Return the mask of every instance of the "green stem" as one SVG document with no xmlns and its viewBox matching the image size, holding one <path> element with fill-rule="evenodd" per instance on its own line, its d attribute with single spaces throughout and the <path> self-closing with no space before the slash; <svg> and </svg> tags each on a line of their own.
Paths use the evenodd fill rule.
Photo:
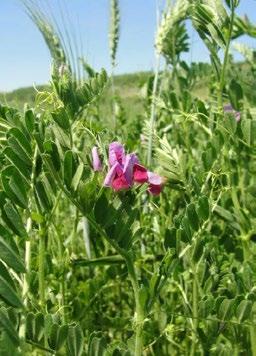
<svg viewBox="0 0 256 356">
<path fill-rule="evenodd" d="M 235 10 L 234 5 L 232 5 L 231 12 L 231 17 L 229 30 L 227 42 L 224 55 L 224 59 L 221 73 L 220 78 L 219 89 L 218 100 L 218 104 L 220 112 L 223 112 L 223 100 L 222 96 L 225 83 L 225 79 L 226 69 L 228 61 L 229 50 L 231 41 L 233 28 L 234 22 Z"/>
<path fill-rule="evenodd" d="M 114 132 L 115 132 L 117 127 L 115 111 L 115 97 L 116 93 L 115 86 L 114 73 L 115 63 L 112 63 L 111 74 L 110 78 L 111 86 L 111 95 L 112 93 L 111 104 L 112 116 Z"/>
<path fill-rule="evenodd" d="M 194 264 L 193 269 L 193 281 L 192 300 L 192 304 L 193 324 L 192 343 L 191 351 L 190 355 L 193 356 L 196 354 L 197 335 L 198 321 L 198 294 L 197 277 L 196 272 L 197 274 L 196 267 Z"/>
<path fill-rule="evenodd" d="M 39 248 L 38 265 L 38 269 L 39 289 L 39 297 L 42 308 L 44 308 L 45 304 L 45 271 L 44 267 L 45 261 L 45 254 L 46 236 L 46 232 L 45 227 L 42 223 L 39 238 Z"/>
<path fill-rule="evenodd" d="M 141 302 L 139 285 L 136 273 L 133 262 L 130 256 L 128 254 L 124 256 L 126 262 L 129 276 L 133 289 L 135 301 L 135 345 L 134 356 L 140 356 L 142 355 L 143 347 L 143 328 L 145 315 L 144 314 L 144 306 L 142 302 Z"/>
<path fill-rule="evenodd" d="M 251 325 L 250 328 L 250 334 L 251 346 L 251 350 L 252 356 L 256 356 L 256 330 L 254 325 Z"/>
<path fill-rule="evenodd" d="M 24 307 L 26 308 L 28 304 L 29 280 L 30 269 L 31 255 L 31 239 L 32 223 L 32 219 L 30 215 L 30 212 L 32 203 L 32 199 L 30 196 L 28 207 L 28 214 L 29 216 L 27 220 L 26 229 L 27 235 L 25 243 L 25 264 L 26 272 L 23 276 L 22 296 L 23 300 Z M 37 147 L 36 145 L 33 157 L 32 168 L 30 188 L 31 192 L 32 197 L 34 186 L 35 170 L 38 151 Z M 25 340 L 26 332 L 26 319 L 24 314 L 22 314 L 20 324 L 19 335 L 21 340 Z"/>
<path fill-rule="evenodd" d="M 251 352 L 252 356 L 256 356 L 256 325 L 250 325 L 249 328 L 250 334 Z M 243 253 L 244 257 L 243 257 L 245 262 L 249 260 L 250 258 L 250 254 L 251 254 L 249 246 L 249 241 L 245 239 L 242 240 Z M 251 323 L 254 324 L 254 317 L 253 312 L 251 318 Z"/>
</svg>

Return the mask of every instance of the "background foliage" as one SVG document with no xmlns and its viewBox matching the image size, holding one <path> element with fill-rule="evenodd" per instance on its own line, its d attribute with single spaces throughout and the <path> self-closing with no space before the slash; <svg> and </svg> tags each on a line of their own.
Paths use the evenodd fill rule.
<svg viewBox="0 0 256 356">
<path fill-rule="evenodd" d="M 178 0 L 167 5 L 158 29 L 156 39 L 156 59 L 163 58 L 166 67 L 147 73 L 109 77 L 103 69 L 99 74 L 74 51 L 67 50 L 66 37 L 58 31 L 58 27 L 46 17 L 36 2 L 23 1 L 26 10 L 44 37 L 52 56 L 52 79 L 49 85 L 38 88 L 37 94 L 29 88 L 1 96 L 0 121 L 0 354 L 5 355 L 197 355 L 256 355 L 256 316 L 255 243 L 256 229 L 255 196 L 256 121 L 255 112 L 255 52 L 237 42 L 243 33 L 255 37 L 255 26 L 246 19 L 236 16 L 238 1 Z M 160 197 L 149 196 L 144 186 L 117 193 L 102 186 L 106 171 L 108 146 L 114 139 L 124 143 L 128 152 L 136 151 L 142 162 L 166 178 Z M 189 44 L 186 28 L 187 20 L 191 22 L 208 48 L 211 64 L 193 63 L 189 65 L 182 61 L 182 53 L 188 50 Z M 118 47 L 120 20 L 118 1 L 110 1 L 110 52 L 114 71 Z M 97 145 L 104 167 L 103 172 L 94 172 L 92 168 L 91 148 Z M 230 52 L 231 45 L 244 55 L 244 63 L 234 63 Z M 231 103 L 232 109 L 226 110 L 225 105 Z"/>
</svg>

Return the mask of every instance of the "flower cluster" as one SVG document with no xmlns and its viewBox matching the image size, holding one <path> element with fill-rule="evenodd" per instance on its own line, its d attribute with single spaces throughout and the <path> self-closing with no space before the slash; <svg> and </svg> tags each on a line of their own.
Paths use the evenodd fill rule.
<svg viewBox="0 0 256 356">
<path fill-rule="evenodd" d="M 156 174 L 147 170 L 145 167 L 140 164 L 138 159 L 135 153 L 125 154 L 125 151 L 123 145 L 117 142 L 112 142 L 109 146 L 109 170 L 107 174 L 103 183 L 105 187 L 110 187 L 116 191 L 118 191 L 131 188 L 135 183 L 141 184 L 148 183 L 148 192 L 154 195 L 159 195 L 162 189 L 163 182 L 163 178 Z M 98 154 L 96 146 L 92 149 L 93 167 L 95 171 L 102 171 L 102 166 Z"/>
</svg>

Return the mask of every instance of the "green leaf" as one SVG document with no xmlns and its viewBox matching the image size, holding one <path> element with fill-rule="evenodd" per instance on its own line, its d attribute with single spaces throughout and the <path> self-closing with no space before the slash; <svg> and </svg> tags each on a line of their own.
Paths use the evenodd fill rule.
<svg viewBox="0 0 256 356">
<path fill-rule="evenodd" d="M 5 276 L 0 275 L 0 297 L 7 303 L 11 306 L 19 308 L 22 308 L 23 305 L 21 300 L 18 296 L 15 290 L 13 289 L 12 284 L 9 284 L 7 280 L 3 277 Z"/>
<path fill-rule="evenodd" d="M 27 167 L 31 167 L 32 164 L 31 159 L 26 152 L 21 146 L 17 140 L 15 138 L 11 137 L 9 138 L 8 139 L 8 145 L 11 147 L 13 151 L 19 158 Z"/>
<path fill-rule="evenodd" d="M 11 322 L 8 315 L 6 308 L 2 307 L 0 309 L 0 324 L 7 334 L 12 341 L 14 345 L 18 346 L 19 344 L 19 337 L 17 332 L 14 326 Z"/>
<path fill-rule="evenodd" d="M 22 237 L 25 237 L 27 234 L 22 221 L 21 217 L 18 212 L 16 208 L 10 203 L 6 203 L 4 206 L 4 211 L 6 215 L 7 219 L 7 223 L 14 233 Z"/>
<path fill-rule="evenodd" d="M 66 132 L 60 127 L 56 125 L 52 128 L 54 135 L 56 139 L 60 144 L 61 146 L 65 147 L 70 148 L 70 138 Z"/>
<path fill-rule="evenodd" d="M 229 96 L 232 106 L 235 110 L 239 111 L 242 109 L 243 91 L 241 85 L 234 79 L 232 79 L 229 86 Z"/>
<path fill-rule="evenodd" d="M 83 351 L 84 339 L 81 327 L 78 325 L 74 326 L 70 326 L 68 332 L 67 344 L 69 355 L 70 356 L 81 356 Z"/>
<path fill-rule="evenodd" d="M 26 191 L 27 187 L 28 187 L 18 170 L 13 166 L 8 166 L 2 171 L 1 176 L 2 183 L 4 190 L 9 198 L 16 204 L 20 206 L 25 209 L 27 208 L 28 202 Z"/>
<path fill-rule="evenodd" d="M 238 319 L 239 324 L 240 323 L 248 319 L 250 319 L 251 315 L 251 313 L 253 305 L 252 301 L 248 300 L 242 300 L 238 306 L 236 310 L 236 315 Z"/>
<path fill-rule="evenodd" d="M 208 199 L 206 196 L 203 196 L 199 198 L 198 202 L 197 213 L 200 219 L 201 218 L 203 220 L 207 220 L 209 217 L 210 211 Z"/>
<path fill-rule="evenodd" d="M 199 227 L 199 221 L 195 206 L 193 203 L 190 203 L 187 207 L 186 212 L 187 218 L 188 216 L 189 223 L 191 227 L 194 231 L 198 231 Z"/>
<path fill-rule="evenodd" d="M 25 273 L 25 267 L 23 261 L 22 261 L 20 256 L 12 249 L 2 237 L 0 237 L 0 257 L 2 261 L 3 261 L 10 267 L 18 273 Z"/>
<path fill-rule="evenodd" d="M 49 345 L 52 349 L 57 351 L 62 347 L 65 342 L 67 338 L 69 329 L 68 325 L 64 325 L 60 326 L 58 324 L 54 323 L 51 328 L 51 331 L 50 336 L 48 340 Z"/>
<path fill-rule="evenodd" d="M 56 171 L 59 171 L 61 166 L 61 162 L 57 146 L 54 142 L 49 140 L 44 143 L 44 147 L 45 151 L 51 158 L 52 163 Z"/>
<path fill-rule="evenodd" d="M 29 133 L 32 134 L 34 130 L 35 126 L 35 117 L 33 111 L 30 109 L 25 112 L 25 121 L 26 127 Z"/>
<path fill-rule="evenodd" d="M 175 248 L 176 246 L 176 233 L 177 229 L 173 227 L 174 228 L 168 229 L 166 231 L 165 236 L 164 245 L 166 249 L 169 248 Z"/>
<path fill-rule="evenodd" d="M 51 210 L 50 209 L 52 208 L 52 202 L 49 198 L 47 194 L 47 192 L 44 185 L 42 181 L 38 181 L 35 185 L 35 187 L 36 197 L 39 204 L 39 208 L 41 208 L 41 210 L 46 212 Z"/>
<path fill-rule="evenodd" d="M 8 284 L 9 284 L 12 289 L 16 291 L 16 287 L 14 282 L 10 274 L 5 266 L 1 261 L 0 259 L 0 276 L 5 279 Z"/>
<path fill-rule="evenodd" d="M 234 308 L 235 300 L 233 299 L 224 299 L 221 303 L 219 308 L 218 311 L 218 316 L 221 320 L 225 321 L 226 320 L 230 320 L 232 316 L 234 313 Z"/>
<path fill-rule="evenodd" d="M 185 215 L 182 219 L 181 224 L 181 228 L 183 229 L 187 236 L 187 241 L 191 241 L 192 237 L 192 232 L 190 228 L 190 223 L 189 219 L 187 215 Z"/>
<path fill-rule="evenodd" d="M 244 139 L 246 143 L 250 146 L 250 145 L 254 145 L 256 143 L 256 139 L 255 134 L 256 136 L 256 120 L 248 119 L 243 119 L 241 122 L 241 127 Z"/>
<path fill-rule="evenodd" d="M 81 162 L 77 169 L 75 174 L 74 175 L 73 180 L 72 178 L 71 186 L 74 192 L 75 191 L 76 191 L 80 182 L 81 179 L 83 175 L 84 168 L 84 164 L 82 163 Z"/>
<path fill-rule="evenodd" d="M 39 312 L 35 316 L 34 323 L 34 335 L 35 339 L 39 342 L 43 339 L 44 333 L 44 314 L 43 314 Z"/>
<path fill-rule="evenodd" d="M 107 345 L 106 340 L 102 334 L 101 332 L 94 332 L 90 335 L 89 339 L 88 352 L 88 356 L 104 356 L 105 354 L 106 349 Z"/>
<path fill-rule="evenodd" d="M 52 115 L 53 119 L 62 129 L 67 130 L 70 128 L 70 124 L 68 116 L 66 112 L 65 108 L 60 108 L 54 112 L 52 112 Z"/>
<path fill-rule="evenodd" d="M 30 179 L 31 171 L 28 166 L 24 165 L 21 161 L 19 157 L 17 155 L 10 147 L 6 147 L 3 153 L 7 158 L 17 169 L 25 179 L 28 184 L 29 184 Z"/>
<path fill-rule="evenodd" d="M 203 254 L 205 242 L 203 237 L 200 237 L 198 236 L 195 241 L 194 244 L 192 255 L 192 259 L 195 263 L 199 262 L 199 261 Z"/>
<path fill-rule="evenodd" d="M 68 189 L 70 189 L 75 168 L 75 162 L 72 151 L 68 150 L 69 151 L 66 151 L 64 158 L 64 180 L 66 185 Z"/>
<path fill-rule="evenodd" d="M 237 122 L 234 116 L 234 114 L 228 113 L 227 113 L 224 118 L 223 127 L 227 130 L 228 134 L 233 135 L 235 134 L 237 127 Z"/>
<path fill-rule="evenodd" d="M 32 149 L 31 144 L 30 142 L 26 136 L 22 131 L 15 127 L 16 128 L 11 128 L 8 132 L 8 136 L 16 138 L 20 146 L 28 156 L 30 159 L 32 155 Z"/>
</svg>

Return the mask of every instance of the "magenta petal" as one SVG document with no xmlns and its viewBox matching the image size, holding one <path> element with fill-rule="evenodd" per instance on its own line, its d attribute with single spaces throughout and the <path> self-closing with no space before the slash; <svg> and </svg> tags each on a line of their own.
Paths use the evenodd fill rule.
<svg viewBox="0 0 256 356">
<path fill-rule="evenodd" d="M 155 196 L 160 194 L 162 190 L 162 186 L 160 185 L 158 185 L 150 184 L 148 188 L 148 192 L 153 195 L 155 195 Z"/>
<path fill-rule="evenodd" d="M 109 162 L 110 166 L 112 166 L 117 162 L 122 165 L 125 159 L 125 151 L 123 145 L 117 142 L 112 142 L 109 146 Z"/>
<path fill-rule="evenodd" d="M 112 187 L 115 191 L 119 191 L 121 190 L 130 188 L 130 186 L 127 180 L 126 179 L 126 178 L 123 174 L 119 176 L 116 176 L 112 183 Z"/>
<path fill-rule="evenodd" d="M 117 164 L 114 164 L 108 172 L 105 178 L 103 185 L 107 187 L 111 187 L 113 181 L 116 175 L 118 174 L 119 170 L 119 165 L 120 167 L 119 163 L 115 163 Z"/>
<path fill-rule="evenodd" d="M 94 171 L 102 171 L 102 166 L 98 152 L 98 149 L 95 145 L 92 149 L 92 162 Z"/>
<path fill-rule="evenodd" d="M 163 182 L 162 177 L 155 173 L 147 171 L 149 172 L 147 172 L 148 176 L 148 182 L 153 185 L 161 185 Z"/>
<path fill-rule="evenodd" d="M 135 182 L 143 184 L 144 183 L 148 181 L 148 173 L 146 168 L 141 165 L 137 164 L 135 164 L 134 167 L 134 171 L 133 175 L 134 179 Z"/>
<path fill-rule="evenodd" d="M 134 153 L 126 155 L 125 160 L 123 172 L 129 186 L 132 186 L 133 184 L 133 174 L 134 166 L 138 161 L 138 160 L 137 156 Z"/>
</svg>

